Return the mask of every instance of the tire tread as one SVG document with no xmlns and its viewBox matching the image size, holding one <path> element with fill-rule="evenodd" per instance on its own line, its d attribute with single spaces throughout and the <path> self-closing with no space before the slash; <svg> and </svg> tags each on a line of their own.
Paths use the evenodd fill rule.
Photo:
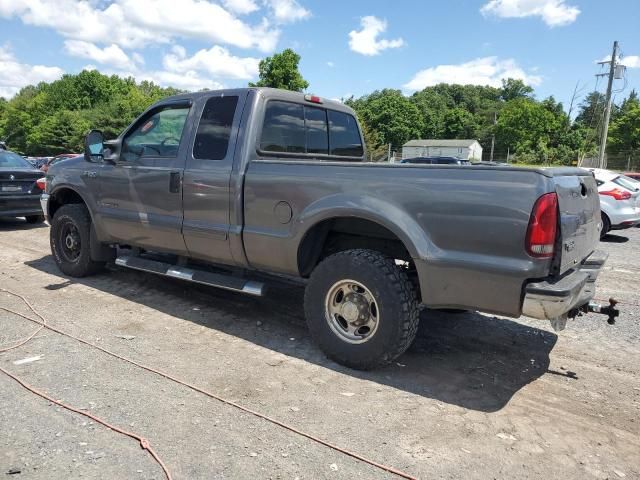
<svg viewBox="0 0 640 480">
<path fill-rule="evenodd" d="M 399 300 L 401 312 L 396 317 L 400 322 L 400 335 L 393 339 L 391 347 L 377 358 L 366 361 L 355 361 L 350 358 L 332 352 L 329 356 L 340 363 L 357 369 L 368 370 L 387 365 L 404 353 L 414 340 L 417 333 L 419 322 L 419 312 L 417 296 L 414 285 L 404 271 L 396 265 L 394 259 L 374 250 L 364 249 L 353 249 L 339 252 L 324 259 L 315 269 L 322 269 L 324 263 L 331 261 L 361 263 L 365 263 L 379 269 L 388 280 L 388 290 L 394 293 Z M 311 293 L 308 288 L 305 294 L 305 310 L 308 311 Z M 306 320 L 310 321 L 308 313 Z"/>
</svg>

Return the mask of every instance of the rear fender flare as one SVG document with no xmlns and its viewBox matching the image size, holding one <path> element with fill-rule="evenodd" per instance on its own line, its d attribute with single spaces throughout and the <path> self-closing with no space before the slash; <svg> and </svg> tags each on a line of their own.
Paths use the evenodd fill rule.
<svg viewBox="0 0 640 480">
<path fill-rule="evenodd" d="M 400 239 L 412 258 L 418 258 L 423 259 L 431 257 L 437 247 L 431 242 L 428 232 L 400 207 L 373 197 L 362 195 L 350 195 L 338 194 L 323 198 L 309 205 L 298 217 L 292 228 L 292 232 L 297 248 L 299 248 L 306 235 L 314 226 L 323 221 L 341 217 L 352 217 L 372 221 L 386 228 Z"/>
</svg>

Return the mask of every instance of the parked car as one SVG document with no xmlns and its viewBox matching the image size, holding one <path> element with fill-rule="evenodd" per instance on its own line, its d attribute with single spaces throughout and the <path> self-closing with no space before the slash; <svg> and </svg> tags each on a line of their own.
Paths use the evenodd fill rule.
<svg viewBox="0 0 640 480">
<path fill-rule="evenodd" d="M 596 179 L 600 200 L 600 204 L 602 221 L 601 238 L 605 236 L 609 231 L 630 228 L 636 225 L 640 224 L 640 185 L 634 181 L 616 172 L 602 169 L 590 169 Z"/>
<path fill-rule="evenodd" d="M 16 153 L 6 150 L 0 150 L 0 216 L 19 217 L 25 217 L 28 223 L 39 223 L 45 221 L 40 204 L 40 196 L 44 188 L 44 180 L 41 172 L 33 167 L 28 161 Z"/>
<path fill-rule="evenodd" d="M 426 168 L 410 163 L 397 165 L 367 163 L 362 135 L 353 110 L 341 103 L 285 90 L 246 88 L 185 94 L 160 100 L 134 121 L 117 139 L 105 142 L 100 131 L 91 131 L 85 139 L 85 155 L 51 165 L 41 206 L 51 222 L 50 242 L 56 265 L 68 276 L 81 277 L 99 271 L 109 260 L 117 265 L 252 295 L 263 295 L 265 287 L 264 273 L 307 279 L 304 308 L 311 336 L 329 357 L 352 368 L 367 369 L 390 363 L 408 348 L 417 332 L 419 306 L 480 310 L 513 317 L 522 315 L 551 320 L 555 328 L 563 329 L 567 319 L 585 311 L 616 312 L 614 308 L 591 305 L 597 276 L 607 256 L 598 250 L 600 212 L 596 182 L 590 172 L 575 168 L 452 169 L 443 164 Z"/>
<path fill-rule="evenodd" d="M 468 165 L 471 163 L 467 160 L 463 160 L 456 157 L 449 157 L 441 156 L 439 157 L 416 157 L 412 158 L 402 159 L 399 163 L 421 164 L 444 165 Z"/>
<path fill-rule="evenodd" d="M 64 160 L 69 158 L 73 158 L 78 156 L 81 154 L 73 153 L 68 153 L 64 154 L 60 154 L 55 156 L 48 159 L 47 160 L 40 168 L 41 171 L 46 173 L 51 165 L 59 161 Z"/>
</svg>

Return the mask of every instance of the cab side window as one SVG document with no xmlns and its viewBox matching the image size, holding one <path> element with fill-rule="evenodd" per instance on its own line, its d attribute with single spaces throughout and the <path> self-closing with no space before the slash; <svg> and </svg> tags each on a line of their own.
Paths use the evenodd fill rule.
<svg viewBox="0 0 640 480">
<path fill-rule="evenodd" d="M 198 127 L 195 139 L 193 151 L 193 157 L 197 159 L 206 160 L 221 160 L 226 158 L 232 126 L 238 100 L 238 96 L 226 96 L 224 97 L 213 97 L 207 100 Z"/>
<path fill-rule="evenodd" d="M 306 149 L 304 108 L 302 105 L 288 102 L 276 101 L 270 101 L 267 105 L 264 121 L 262 135 L 260 145 L 260 150 L 270 152 L 305 153 Z"/>
<path fill-rule="evenodd" d="M 328 154 L 328 138 L 327 117 L 326 110 L 319 108 L 309 107 L 305 107 L 305 125 L 307 153 L 322 154 Z"/>
<path fill-rule="evenodd" d="M 125 137 L 122 148 L 122 156 L 125 161 L 133 161 L 143 157 L 176 157 L 190 106 L 167 106 L 154 112 L 139 123 L 136 128 Z"/>
<path fill-rule="evenodd" d="M 313 160 L 316 155 L 346 157 L 362 157 L 364 151 L 357 122 L 354 117 L 350 114 L 318 107 L 283 101 L 272 101 L 267 102 L 259 150 L 265 152 L 275 152 L 303 154 L 299 158 L 306 156 Z"/>
<path fill-rule="evenodd" d="M 330 154 L 338 156 L 358 157 L 363 155 L 363 148 L 359 130 L 355 119 L 352 115 L 342 112 L 328 110 L 330 138 Z"/>
</svg>

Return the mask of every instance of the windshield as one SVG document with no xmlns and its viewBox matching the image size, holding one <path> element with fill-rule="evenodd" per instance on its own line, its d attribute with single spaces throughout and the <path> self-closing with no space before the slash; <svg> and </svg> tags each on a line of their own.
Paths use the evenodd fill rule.
<svg viewBox="0 0 640 480">
<path fill-rule="evenodd" d="M 0 151 L 0 168 L 24 168 L 33 169 L 33 166 L 27 161 L 20 156 L 12 152 L 6 151 Z"/>
</svg>

